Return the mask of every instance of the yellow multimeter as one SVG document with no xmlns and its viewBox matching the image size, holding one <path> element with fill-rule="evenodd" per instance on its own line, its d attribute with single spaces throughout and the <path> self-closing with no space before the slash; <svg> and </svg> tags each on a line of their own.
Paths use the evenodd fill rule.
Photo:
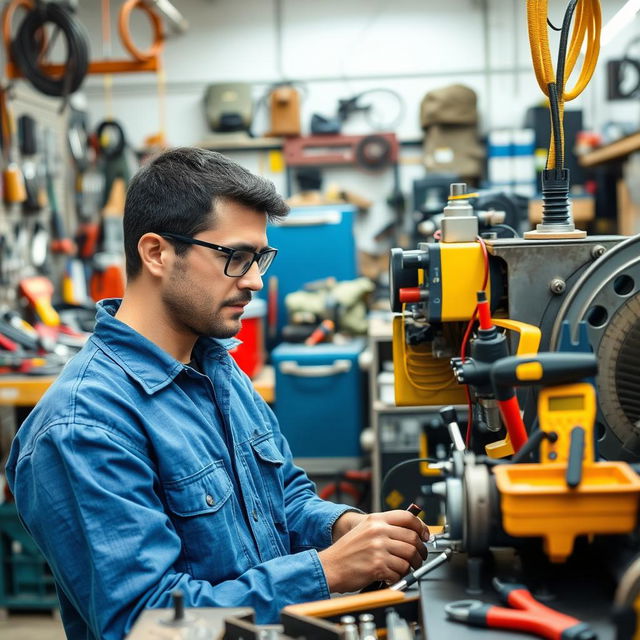
<svg viewBox="0 0 640 640">
<path fill-rule="evenodd" d="M 585 432 L 584 462 L 591 462 L 595 461 L 594 444 L 594 426 L 596 414 L 596 396 L 594 386 L 588 383 L 577 383 L 545 388 L 540 391 L 538 402 L 539 427 L 547 433 L 555 432 L 558 438 L 553 442 L 548 439 L 543 440 L 540 447 L 540 463 L 567 463 L 572 429 L 579 425 Z"/>
</svg>

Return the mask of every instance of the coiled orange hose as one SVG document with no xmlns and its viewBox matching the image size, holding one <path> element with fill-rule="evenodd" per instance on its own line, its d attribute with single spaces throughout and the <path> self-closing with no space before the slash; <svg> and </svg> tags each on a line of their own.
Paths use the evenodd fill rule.
<svg viewBox="0 0 640 640">
<path fill-rule="evenodd" d="M 147 61 L 158 56 L 162 50 L 164 43 L 164 37 L 161 20 L 157 13 L 142 0 L 127 0 L 122 6 L 119 13 L 119 35 L 124 46 L 131 55 L 137 60 L 142 62 Z M 148 15 L 154 33 L 152 46 L 147 51 L 141 51 L 134 45 L 129 28 L 130 15 L 134 9 L 139 9 Z"/>
</svg>

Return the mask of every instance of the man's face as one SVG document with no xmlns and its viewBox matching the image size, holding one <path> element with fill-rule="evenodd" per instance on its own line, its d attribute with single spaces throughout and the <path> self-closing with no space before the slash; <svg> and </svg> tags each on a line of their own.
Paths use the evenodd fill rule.
<svg viewBox="0 0 640 640">
<path fill-rule="evenodd" d="M 251 299 L 252 292 L 262 289 L 262 280 L 255 262 L 243 277 L 230 277 L 224 274 L 224 270 L 228 254 L 198 245 L 191 245 L 185 255 L 177 258 L 162 294 L 163 301 L 179 330 L 187 330 L 199 336 L 208 336 L 218 338 L 228 338 L 237 334 L 241 327 L 241 317 L 245 306 Z M 215 226 L 199 233 L 194 238 L 226 247 L 249 250 L 258 252 L 267 246 L 266 214 L 230 201 L 220 201 L 216 206 Z"/>
</svg>

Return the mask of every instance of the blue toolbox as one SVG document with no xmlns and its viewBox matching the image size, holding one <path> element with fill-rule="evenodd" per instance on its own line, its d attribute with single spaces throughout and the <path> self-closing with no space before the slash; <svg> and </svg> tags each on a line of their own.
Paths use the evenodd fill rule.
<svg viewBox="0 0 640 640">
<path fill-rule="evenodd" d="M 364 424 L 364 411 L 363 375 L 359 365 L 359 356 L 365 347 L 364 339 L 355 339 L 343 344 L 319 344 L 312 346 L 288 343 L 282 343 L 272 351 L 272 360 L 275 371 L 275 412 L 283 433 L 287 439 L 297 463 L 311 473 L 331 473 L 342 470 L 358 468 L 361 454 L 360 434 Z"/>
<path fill-rule="evenodd" d="M 269 245 L 278 248 L 278 255 L 266 275 L 262 296 L 274 295 L 277 300 L 277 323 L 269 328 L 269 344 L 276 344 L 280 339 L 280 333 L 287 320 L 284 298 L 287 294 L 302 289 L 308 282 L 333 277 L 338 281 L 355 279 L 358 275 L 356 250 L 353 227 L 356 209 L 351 205 L 337 204 L 330 206 L 318 206 L 293 208 L 287 217 L 278 224 L 269 225 L 267 231 Z"/>
<path fill-rule="evenodd" d="M 59 607 L 53 577 L 49 568 L 35 544 L 20 522 L 15 505 L 11 503 L 2 503 L 0 507 L 0 609 L 53 609 Z"/>
</svg>

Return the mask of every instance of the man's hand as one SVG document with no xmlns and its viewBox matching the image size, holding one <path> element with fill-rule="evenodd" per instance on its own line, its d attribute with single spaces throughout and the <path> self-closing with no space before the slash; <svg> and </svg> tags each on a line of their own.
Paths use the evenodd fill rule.
<svg viewBox="0 0 640 640">
<path fill-rule="evenodd" d="M 338 539 L 333 545 L 318 554 L 331 592 L 346 592 L 358 590 L 374 581 L 396 582 L 404 576 L 413 568 L 419 568 L 428 554 L 423 542 L 428 541 L 429 529 L 424 523 L 407 511 L 394 510 L 388 512 L 365 515 L 352 513 L 345 514 L 337 521 L 336 526 L 347 515 L 360 516 L 356 525 L 338 538 L 334 529 L 334 539 Z M 344 522 L 345 528 L 356 521 L 352 517 Z"/>
</svg>

